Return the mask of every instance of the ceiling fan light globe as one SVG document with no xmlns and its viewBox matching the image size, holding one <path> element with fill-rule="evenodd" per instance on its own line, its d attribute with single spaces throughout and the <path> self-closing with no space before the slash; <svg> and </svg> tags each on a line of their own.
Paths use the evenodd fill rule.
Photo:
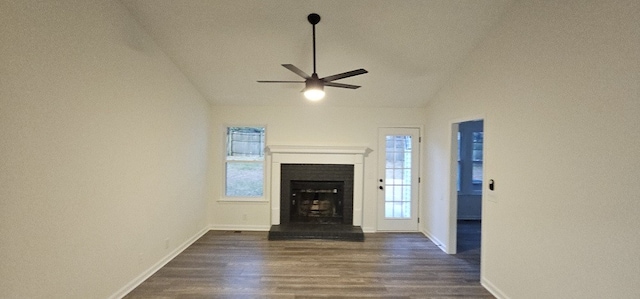
<svg viewBox="0 0 640 299">
<path fill-rule="evenodd" d="M 325 94 L 325 92 L 321 89 L 308 89 L 304 91 L 304 95 L 308 100 L 313 101 L 318 101 L 324 98 Z"/>
</svg>

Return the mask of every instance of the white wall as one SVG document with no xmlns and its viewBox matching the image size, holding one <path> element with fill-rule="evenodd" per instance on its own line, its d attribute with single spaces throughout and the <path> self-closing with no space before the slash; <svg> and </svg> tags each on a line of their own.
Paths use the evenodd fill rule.
<svg viewBox="0 0 640 299">
<path fill-rule="evenodd" d="M 448 243 L 449 168 L 451 123 L 480 116 L 485 117 L 485 180 L 496 180 L 496 191 L 490 194 L 485 185 L 483 209 L 482 280 L 500 298 L 640 298 L 640 239 L 638 235 L 640 203 L 640 154 L 640 26 L 640 1 L 625 1 L 523 1 L 515 4 L 504 20 L 478 48 L 454 81 L 443 89 L 427 110 L 427 195 L 424 210 L 429 215 L 425 228 L 431 235 Z"/>
<path fill-rule="evenodd" d="M 231 202 L 221 201 L 224 190 L 223 179 L 224 129 L 226 125 L 265 125 L 267 129 L 266 135 L 267 145 L 323 145 L 366 146 L 373 150 L 365 159 L 364 169 L 365 173 L 363 220 L 363 231 L 374 231 L 376 227 L 377 165 L 377 131 L 379 127 L 390 126 L 421 126 L 424 122 L 424 113 L 422 109 L 394 108 L 371 108 L 329 107 L 320 103 L 305 103 L 295 107 L 246 107 L 224 106 L 212 107 L 212 127 L 211 192 L 210 221 L 214 229 L 245 229 L 268 230 L 270 226 L 270 206 L 267 198 L 262 202 Z M 302 101 L 306 101 L 299 92 L 292 92 Z M 270 182 L 267 177 L 267 187 Z"/>
<path fill-rule="evenodd" d="M 5 1 L 0 3 L 0 193 L 0 298 L 104 298 L 116 293 L 142 273 L 207 227 L 205 194 L 209 125 L 209 106 L 117 1 Z"/>
</svg>

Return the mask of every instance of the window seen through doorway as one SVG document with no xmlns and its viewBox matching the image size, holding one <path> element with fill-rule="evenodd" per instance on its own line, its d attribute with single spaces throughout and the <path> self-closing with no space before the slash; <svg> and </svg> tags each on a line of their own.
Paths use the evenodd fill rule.
<svg viewBox="0 0 640 299">
<path fill-rule="evenodd" d="M 484 137 L 483 130 L 483 121 L 471 121 L 459 123 L 458 140 L 458 165 L 457 188 L 459 193 L 464 194 L 477 194 L 481 193 L 483 180 L 482 176 L 483 170 L 483 141 Z"/>
</svg>

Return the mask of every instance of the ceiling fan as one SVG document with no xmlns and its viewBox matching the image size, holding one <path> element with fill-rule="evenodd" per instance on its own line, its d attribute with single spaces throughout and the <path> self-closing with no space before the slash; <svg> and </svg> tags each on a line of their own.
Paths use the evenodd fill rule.
<svg viewBox="0 0 640 299">
<path fill-rule="evenodd" d="M 308 15 L 308 21 L 312 24 L 313 36 L 313 72 L 311 76 L 308 75 L 297 67 L 291 64 L 283 64 L 281 65 L 299 76 L 305 79 L 305 81 L 256 81 L 260 83 L 305 83 L 305 88 L 303 91 L 306 98 L 310 100 L 315 101 L 322 99 L 325 95 L 324 90 L 324 86 L 352 89 L 356 89 L 361 86 L 332 82 L 337 80 L 367 73 L 366 69 L 359 69 L 351 71 L 320 78 L 319 77 L 316 72 L 316 53 L 315 30 L 315 25 L 319 23 L 321 17 L 317 14 L 313 13 Z"/>
</svg>

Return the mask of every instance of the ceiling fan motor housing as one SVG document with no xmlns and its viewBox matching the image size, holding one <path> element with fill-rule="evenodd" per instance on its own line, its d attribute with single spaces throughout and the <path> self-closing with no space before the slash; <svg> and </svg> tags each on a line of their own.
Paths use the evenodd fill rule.
<svg viewBox="0 0 640 299">
<path fill-rule="evenodd" d="M 315 89 L 318 90 L 323 90 L 324 88 L 324 81 L 323 81 L 317 77 L 317 75 L 313 74 L 316 76 L 313 76 L 305 81 L 305 90 Z"/>
</svg>

